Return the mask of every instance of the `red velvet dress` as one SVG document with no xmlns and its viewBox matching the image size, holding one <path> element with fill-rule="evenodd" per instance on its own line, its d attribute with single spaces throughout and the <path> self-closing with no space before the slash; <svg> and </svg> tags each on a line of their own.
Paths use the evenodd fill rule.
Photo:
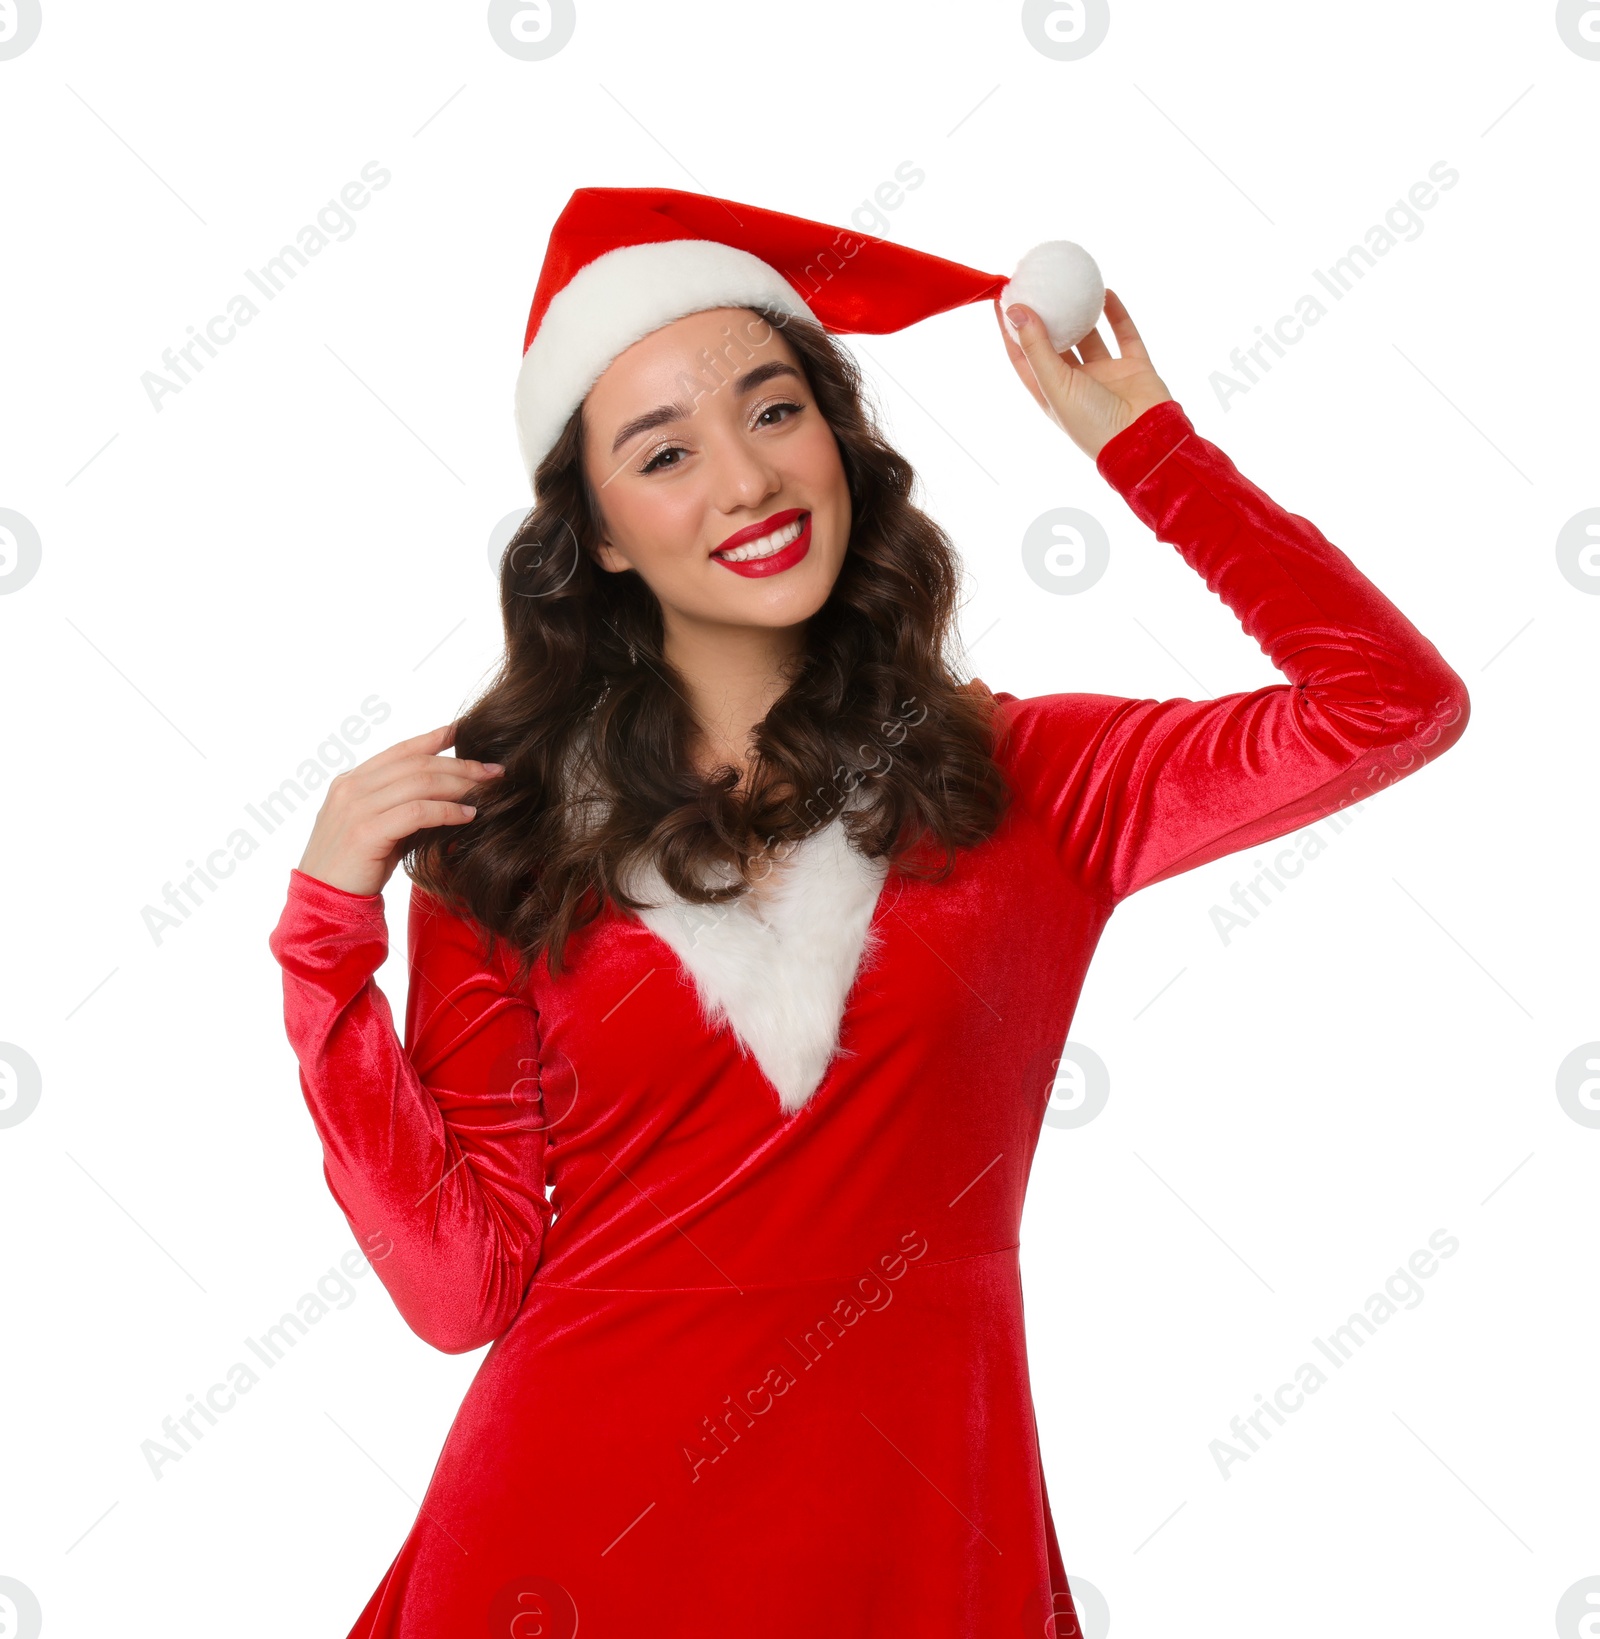
<svg viewBox="0 0 1600 1639">
<path fill-rule="evenodd" d="M 284 971 L 287 1028 L 334 1194 L 409 1326 L 441 1351 L 488 1349 L 454 1422 L 413 1527 L 350 1636 L 616 1635 L 966 1639 L 1078 1632 L 1046 1494 L 1025 1352 L 1018 1237 L 1025 1189 L 1053 1075 L 1092 953 L 1115 905 L 1145 885 L 1293 831 L 1400 778 L 1454 743 L 1468 722 L 1467 689 L 1435 648 L 1310 522 L 1275 505 L 1169 402 L 1149 410 L 1100 453 L 1100 473 L 1224 600 L 1289 681 L 1209 701 L 997 694 L 1008 727 L 1000 753 L 1016 798 L 1003 826 L 937 886 L 890 872 L 871 916 L 872 953 L 848 990 L 837 1058 L 793 1115 L 727 1027 L 711 1029 L 674 951 L 637 919 L 613 910 L 578 939 L 559 980 L 542 964 L 523 993 L 483 957 L 474 929 L 413 890 L 404 1047 L 373 976 L 387 952 L 383 904 L 296 873 L 270 945 Z"/>
</svg>

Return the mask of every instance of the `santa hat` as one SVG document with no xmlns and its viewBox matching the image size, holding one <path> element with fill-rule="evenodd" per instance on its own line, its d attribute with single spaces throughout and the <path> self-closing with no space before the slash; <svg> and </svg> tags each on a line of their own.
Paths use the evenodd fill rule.
<svg viewBox="0 0 1600 1639">
<path fill-rule="evenodd" d="M 655 330 L 688 314 L 725 306 L 760 307 L 814 321 L 830 332 L 879 334 L 897 331 L 923 318 L 999 295 L 1003 307 L 1021 301 L 1040 315 L 1058 352 L 1073 345 L 1094 329 L 1106 292 L 1094 260 L 1076 243 L 1059 240 L 1039 244 L 1025 254 L 1009 279 L 861 233 L 729 200 L 674 189 L 594 187 L 575 190 L 552 228 L 529 316 L 515 395 L 516 427 L 529 482 L 572 414 L 616 355 Z"/>
</svg>

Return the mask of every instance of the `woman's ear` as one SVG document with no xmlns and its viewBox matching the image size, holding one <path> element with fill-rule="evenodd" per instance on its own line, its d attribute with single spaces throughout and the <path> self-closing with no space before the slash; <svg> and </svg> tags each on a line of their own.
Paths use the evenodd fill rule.
<svg viewBox="0 0 1600 1639">
<path fill-rule="evenodd" d="M 606 540 L 601 540 L 594 549 L 596 557 L 603 569 L 613 573 L 624 572 L 634 567 L 622 553 Z"/>
</svg>

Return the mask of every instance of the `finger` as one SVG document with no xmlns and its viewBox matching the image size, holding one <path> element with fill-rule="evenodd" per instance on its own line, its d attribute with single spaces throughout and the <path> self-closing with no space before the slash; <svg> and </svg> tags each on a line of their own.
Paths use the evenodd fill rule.
<svg viewBox="0 0 1600 1639">
<path fill-rule="evenodd" d="M 1027 355 L 1014 339 L 1006 325 L 996 297 L 995 304 L 996 317 L 1010 357 L 1025 381 L 1031 384 L 1034 380 L 1031 367 L 1027 361 Z M 1071 347 L 1062 352 L 1058 352 L 1057 356 L 1063 364 L 1072 367 L 1081 367 L 1083 360 L 1079 358 Z"/>
<path fill-rule="evenodd" d="M 436 759 L 431 766 L 391 771 L 386 777 L 379 775 L 363 786 L 350 788 L 341 812 L 344 825 L 359 825 L 406 802 L 421 799 L 448 801 L 473 801 L 477 793 L 490 791 L 500 776 L 475 777 L 463 770 L 456 774 L 452 759 Z"/>
<path fill-rule="evenodd" d="M 1049 413 L 1049 407 L 1023 351 L 1012 336 L 1002 315 L 998 298 L 996 298 L 994 304 L 996 318 L 1008 356 L 1020 380 L 1041 409 Z"/>
<path fill-rule="evenodd" d="M 458 798 L 475 789 L 499 780 L 503 776 L 488 773 L 485 765 L 466 760 L 436 757 L 418 764 L 392 770 L 361 793 L 361 801 L 369 808 L 387 808 L 419 797 Z"/>
<path fill-rule="evenodd" d="M 417 830 L 446 824 L 455 825 L 466 823 L 476 817 L 476 809 L 472 806 L 451 801 L 418 799 L 387 809 L 371 823 L 369 837 L 379 846 L 388 849 Z"/>
<path fill-rule="evenodd" d="M 1084 363 L 1097 362 L 1110 360 L 1112 356 L 1104 339 L 1096 328 L 1079 340 L 1076 346 L 1082 357 Z"/>
<path fill-rule="evenodd" d="M 1131 357 L 1149 361 L 1149 356 L 1142 339 L 1127 309 L 1115 292 L 1108 288 L 1105 303 L 1105 313 L 1110 322 L 1122 357 L 1127 358 Z"/>
<path fill-rule="evenodd" d="M 994 302 L 995 315 L 1006 350 L 1014 366 L 1021 367 L 1025 365 L 1025 354 L 1007 324 L 997 297 Z"/>
<path fill-rule="evenodd" d="M 1024 304 L 1013 304 L 1007 315 L 1017 327 L 1019 343 L 1042 389 L 1049 395 L 1051 389 L 1060 385 L 1069 367 L 1066 361 L 1051 345 L 1042 319 Z"/>
<path fill-rule="evenodd" d="M 1081 367 L 1084 361 L 1074 349 L 1081 344 L 1074 344 L 1063 350 L 1050 348 L 1062 363 L 1070 368 Z M 1011 338 L 1002 320 L 1002 331 L 1006 336 L 1009 349 L 1013 350 L 1019 359 L 1025 358 L 1026 354 Z M 1049 346 L 1048 329 L 1043 326 L 1043 321 L 1038 319 L 1038 315 L 1034 313 L 1034 318 L 1039 324 Z M 996 300 L 997 317 L 999 313 L 998 298 Z"/>
<path fill-rule="evenodd" d="M 382 767 L 420 753 L 431 754 L 452 744 L 457 724 L 453 722 L 432 729 L 422 734 L 395 743 L 366 760 L 362 767 Z"/>
<path fill-rule="evenodd" d="M 439 743 L 441 736 L 454 737 L 454 724 L 446 726 L 390 747 L 340 776 L 351 793 L 365 797 L 385 788 L 407 772 L 437 766 L 467 770 L 471 784 L 498 777 L 493 766 L 484 761 L 444 755 Z"/>
</svg>

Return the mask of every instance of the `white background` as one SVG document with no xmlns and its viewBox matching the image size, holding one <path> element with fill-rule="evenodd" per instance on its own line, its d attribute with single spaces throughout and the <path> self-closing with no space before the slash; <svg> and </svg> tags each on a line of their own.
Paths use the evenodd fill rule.
<svg viewBox="0 0 1600 1639">
<path fill-rule="evenodd" d="M 1560 574 L 1557 532 L 1600 498 L 1594 404 L 1600 65 L 1565 44 L 1552 5 L 1116 2 L 1105 43 L 1077 62 L 1035 50 L 1013 5 L 580 4 L 572 42 L 548 61 L 517 61 L 492 38 L 482 6 L 46 4 L 38 41 L 0 67 L 1 503 L 39 531 L 39 572 L 0 600 L 8 784 L 0 1036 L 40 1066 L 40 1105 L 0 1135 L 4 1418 L 0 1572 L 33 1590 L 50 1634 L 344 1635 L 401 1543 L 478 1356 L 443 1356 L 410 1334 L 371 1273 L 189 1453 L 154 1477 L 142 1449 L 352 1247 L 298 1090 L 268 938 L 314 812 L 309 804 L 159 944 L 142 913 L 228 835 L 373 695 L 393 710 L 361 754 L 451 719 L 487 680 L 500 637 L 490 533 L 528 501 L 510 411 L 523 328 L 550 224 L 575 186 L 687 187 L 860 229 L 1001 274 L 1039 239 L 1080 240 L 1127 302 L 1174 396 L 1250 478 L 1319 526 L 1418 624 L 1469 684 L 1473 719 L 1459 746 L 1367 806 L 1259 919 L 1224 945 L 1209 913 L 1252 868 L 1236 855 L 1135 895 L 1102 940 L 1071 1034 L 1108 1064 L 1111 1101 L 1091 1124 L 1043 1129 L 1023 1232 L 1030 1356 L 1051 1498 L 1069 1572 L 1104 1598 L 1115 1635 L 1548 1634 L 1567 1590 L 1600 1572 L 1595 1203 L 1600 1133 L 1562 1108 L 1557 1066 L 1600 1032 L 1593 953 L 1594 655 L 1600 604 Z M 994 689 L 1206 698 L 1279 680 L 1221 602 L 1143 526 L 1018 386 L 985 302 L 856 346 L 930 509 L 965 555 L 972 668 Z M 197 378 L 154 410 L 140 382 L 374 159 L 393 181 Z M 1441 1228 L 1460 1248 L 1274 1438 L 1223 1476 L 1210 1448 Z M 1442 160 L 1460 182 L 1251 390 L 1220 403 L 1211 380 Z M 1088 509 L 1111 534 L 1110 569 L 1081 595 L 1051 596 L 1023 571 L 1022 531 L 1054 506 Z M 389 885 L 394 951 L 380 979 L 399 1011 L 407 879 Z M 908 160 L 926 179 L 881 217 L 851 215 Z"/>
</svg>

